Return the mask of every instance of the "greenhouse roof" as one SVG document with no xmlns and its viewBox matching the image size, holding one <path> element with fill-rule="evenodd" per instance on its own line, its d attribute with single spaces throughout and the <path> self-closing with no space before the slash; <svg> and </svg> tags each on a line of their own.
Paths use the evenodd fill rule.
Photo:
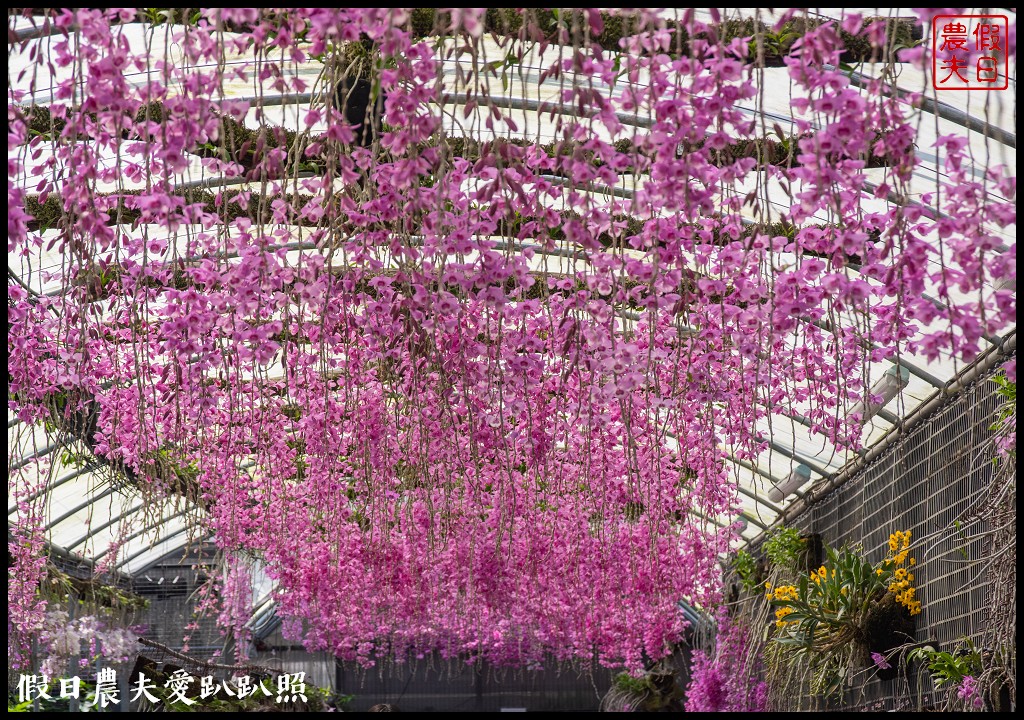
<svg viewBox="0 0 1024 720">
<path fill-rule="evenodd" d="M 156 503 L 144 502 L 123 472 L 92 456 L 81 442 L 63 441 L 41 424 L 24 424 L 9 410 L 9 472 L 20 471 L 18 482 L 31 493 L 46 493 L 45 526 L 50 544 L 128 574 L 141 573 L 163 557 L 206 539 L 195 520 L 203 510 L 177 494 Z M 834 478 L 957 378 L 969 364 L 945 352 L 935 359 L 904 353 L 898 360 L 872 363 L 866 380 L 873 386 L 895 378 L 900 386 L 864 426 L 860 453 L 836 448 L 802 416 L 797 405 L 790 416 L 771 415 L 758 422 L 757 430 L 769 447 L 752 460 L 735 459 L 730 473 L 739 487 L 745 538 L 750 541 L 818 483 Z M 996 163 L 1015 167 L 1015 89 L 1002 93 L 942 93 L 931 89 L 928 73 L 903 62 L 896 81 L 902 91 L 922 94 L 915 143 L 919 163 L 904 201 L 936 214 L 933 198 L 937 183 L 946 177 L 943 148 L 935 146 L 938 137 L 954 133 L 967 138 L 978 178 Z M 562 110 L 557 100 L 567 77 L 541 79 L 545 65 L 535 56 L 525 56 L 505 79 L 502 92 L 517 130 L 504 130 L 501 135 L 551 143 Z M 247 126 L 258 127 L 261 122 L 301 131 L 300 110 L 320 102 L 321 63 L 311 59 L 288 66 L 314 89 L 310 95 L 277 95 L 267 86 L 254 88 L 251 81 L 223 82 L 224 98 L 259 98 L 244 119 Z M 47 106 L 59 92 L 59 82 L 72 77 L 70 69 L 56 67 L 49 82 L 40 82 L 37 74 L 47 71 L 32 58 L 49 57 L 62 37 L 44 35 L 9 45 L 9 87 L 19 104 Z M 763 93 L 744 108 L 768 136 L 777 124 L 790 133 L 796 92 L 786 67 L 758 69 Z M 30 257 L 9 253 L 11 280 L 43 295 L 63 292 L 65 256 L 55 248 Z M 460 101 L 464 70 L 441 47 L 436 51 L 450 90 L 443 108 L 443 131 L 450 135 L 484 131 L 482 112 Z M 179 48 L 161 32 L 139 23 L 123 25 L 123 35 L 133 47 L 148 46 L 151 55 L 175 63 L 184 62 Z M 186 225 L 169 234 L 166 228 L 142 225 L 133 230 L 167 246 L 167 258 L 184 258 L 188 241 L 200 228 Z M 285 263 L 294 263 L 317 251 L 306 227 L 280 226 L 279 237 Z M 554 274 L 572 272 L 578 264 L 567 240 L 559 252 L 534 247 L 531 269 Z M 177 175 L 178 187 L 216 187 L 231 184 L 197 157 Z M 25 158 L 22 175 L 12 180 L 28 190 L 35 188 L 37 172 L 52 172 L 52 152 L 44 151 Z M 768 178 L 759 188 L 772 207 L 785 211 L 791 203 L 791 190 Z M 590 190 L 629 203 L 642 178 L 635 176 L 614 188 L 595 186 Z M 807 468 L 796 491 L 781 499 L 768 497 L 775 484 L 784 484 L 800 466 Z M 97 187 L 110 192 L 146 187 L 145 176 Z M 914 15 L 907 9 L 851 8 L 847 11 L 898 17 Z M 982 354 L 1014 336 L 1015 327 L 1007 327 L 997 336 L 989 336 Z M 884 196 L 863 199 L 865 210 L 886 210 L 894 200 Z M 240 68 L 255 66 L 255 57 L 229 54 L 227 65 Z M 720 189 L 724 196 L 743 196 L 756 188 L 739 183 Z M 875 187 L 883 186 L 890 168 L 880 167 L 866 171 Z M 1016 247 L 1015 224 L 1003 230 L 1001 251 Z M 878 68 L 865 62 L 855 71 L 858 81 L 869 82 Z M 146 81 L 148 70 L 127 70 L 128 81 Z M 641 130 L 650 119 L 626 116 L 622 121 Z M 771 17 L 762 10 L 739 10 L 740 17 Z M 31 30 L 28 19 L 14 18 L 13 27 L 19 31 Z M 59 230 L 40 231 L 43 248 Z M 974 294 L 950 297 L 957 303 L 976 302 Z M 634 319 L 625 308 L 619 321 L 626 328 Z M 493 40 L 486 40 L 495 58 L 503 52 Z M 824 16 L 842 20 L 839 11 L 823 10 Z M 835 219 L 822 214 L 815 219 L 826 225 Z M 536 113 L 537 102 L 556 112 Z M 1011 57 L 1011 86 L 1015 81 L 1015 57 Z M 719 517 L 716 521 L 727 525 L 735 518 Z M 16 147 L 8 156 L 25 154 Z M 18 509 L 9 504 L 9 517 Z"/>
</svg>

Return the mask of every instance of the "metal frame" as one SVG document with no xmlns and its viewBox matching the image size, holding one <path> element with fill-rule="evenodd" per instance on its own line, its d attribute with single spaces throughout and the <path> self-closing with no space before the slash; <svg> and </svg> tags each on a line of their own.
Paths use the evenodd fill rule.
<svg viewBox="0 0 1024 720">
<path fill-rule="evenodd" d="M 79 546 L 87 542 L 90 538 L 143 508 L 145 504 L 144 502 L 138 502 L 107 521 L 98 527 L 90 527 L 86 534 L 67 547 L 67 551 L 72 551 Z"/>
<path fill-rule="evenodd" d="M 186 534 L 192 529 L 186 526 L 171 534 L 158 539 L 117 563 L 114 568 L 120 571 L 124 567 L 136 559 L 153 550 L 156 546 L 182 535 Z M 125 542 L 152 530 L 154 526 L 148 526 L 129 537 L 131 538 L 126 538 Z M 109 549 L 93 558 L 97 561 L 109 553 Z M 169 553 L 173 551 L 173 548 L 166 551 Z M 182 547 L 184 543 L 181 545 L 175 547 Z"/>
<path fill-rule="evenodd" d="M 26 500 L 26 502 L 33 502 L 47 493 L 85 474 L 90 473 L 102 467 L 102 464 L 89 464 L 68 474 L 49 485 L 49 483 L 39 490 L 31 494 Z M 13 509 L 9 509 L 8 514 L 9 516 L 18 511 L 16 507 Z"/>
<path fill-rule="evenodd" d="M 121 545 L 128 543 L 137 538 L 155 530 L 164 524 L 183 514 L 186 511 L 182 510 L 170 516 L 160 518 L 158 521 L 147 524 L 135 532 L 121 540 Z M 94 556 L 93 561 L 97 562 L 111 552 L 111 547 Z M 189 528 L 185 527 L 178 532 L 183 532 Z M 157 544 L 164 540 L 156 540 Z M 120 567 L 119 563 L 118 565 L 114 567 Z"/>
<path fill-rule="evenodd" d="M 113 486 L 109 486 L 106 490 L 99 494 L 91 497 L 79 505 L 68 511 L 56 519 L 50 521 L 44 526 L 44 530 L 49 530 L 55 527 L 65 520 L 77 513 L 85 509 L 106 497 L 114 494 L 118 489 Z"/>
<path fill-rule="evenodd" d="M 28 465 L 34 460 L 44 457 L 59 448 L 64 447 L 67 443 L 62 440 L 52 443 L 40 450 L 23 457 L 9 466 L 9 473 L 20 469 Z"/>
<path fill-rule="evenodd" d="M 784 447 L 773 439 L 767 440 L 771 451 L 806 465 L 823 477 L 814 485 L 839 483 L 841 478 L 879 453 L 878 446 L 888 444 L 890 435 L 912 424 L 924 406 L 931 406 L 933 401 L 928 401 L 904 419 L 882 408 L 875 415 L 894 426 L 871 450 L 864 449 L 839 471 L 831 471 L 791 448 Z M 941 102 L 923 97 L 920 109 L 961 126 L 972 132 L 977 132 L 1015 149 L 1015 135 Z M 579 108 L 561 103 L 500 96 L 488 98 L 488 106 L 515 110 L 557 113 L 562 115 L 579 116 Z M 322 93 L 281 94 L 238 98 L 265 107 L 313 103 Z M 804 493 L 796 493 L 798 500 L 785 509 L 763 498 L 755 491 L 739 486 L 738 491 L 781 517 L 789 516 L 805 503 Z M 950 385 L 928 372 L 903 359 L 897 359 L 896 364 L 939 390 L 939 395 L 945 398 Z M 504 242 L 496 244 L 496 249 L 519 251 L 529 249 L 537 253 L 556 257 L 573 258 L 580 256 L 576 251 L 568 249 L 549 250 L 523 243 Z M 178 189 L 225 187 L 240 184 L 246 181 L 228 178 L 213 178 L 179 184 Z M 76 549 L 94 535 L 142 508 L 139 502 L 76 541 L 71 547 Z M 30 496 L 32 500 L 86 473 L 103 467 L 97 463 L 65 476 Z M 54 527 L 91 504 L 115 492 L 111 487 L 47 524 L 47 528 Z M 9 466 L 9 472 L 17 470 L 65 445 L 61 440 Z M 654 120 L 636 114 L 615 113 L 620 123 L 637 128 L 649 128 Z M 17 30 L 15 42 L 58 32 L 56 28 L 45 24 L 40 28 Z M 622 198 L 633 197 L 633 190 L 587 184 L 590 191 Z M 773 482 L 782 482 L 766 471 L 730 455 L 729 461 Z M 465 105 L 465 97 L 457 94 L 445 94 L 439 99 L 442 105 Z M 854 87 L 864 87 L 872 79 L 859 73 L 848 73 Z M 782 415 L 809 428 L 811 422 L 798 414 Z M 545 176 L 549 181 L 562 185 L 572 185 L 572 180 L 558 176 Z M 152 523 L 127 539 L 134 539 L 156 527 L 158 523 Z M 1006 338 L 986 336 L 986 340 L 996 346 L 1002 346 Z M 289 243 L 297 249 L 312 249 L 314 243 Z M 742 107 L 745 112 L 766 117 L 778 116 Z M 939 300 L 923 296 L 939 308 L 948 307 Z M 178 517 L 186 511 L 182 510 L 160 522 Z M 122 561 L 119 567 L 135 559 L 139 554 Z M 312 177 L 313 173 L 301 173 L 295 178 Z M 9 429 L 15 427 L 19 420 L 9 420 Z M 1013 346 L 1015 329 L 1007 336 Z M 895 92 L 903 96 L 907 91 L 896 88 Z M 819 322 L 804 319 L 826 330 Z"/>
<path fill-rule="evenodd" d="M 789 506 L 772 526 L 791 521 L 820 499 L 847 482 L 861 470 L 891 447 L 908 432 L 925 420 L 947 400 L 956 395 L 977 378 L 1007 356 L 1016 352 L 1016 331 L 1012 330 L 1004 339 L 1003 343 L 986 351 L 958 376 L 947 383 L 887 433 L 864 455 L 849 463 L 839 472 L 814 484 L 805 498 Z"/>
</svg>

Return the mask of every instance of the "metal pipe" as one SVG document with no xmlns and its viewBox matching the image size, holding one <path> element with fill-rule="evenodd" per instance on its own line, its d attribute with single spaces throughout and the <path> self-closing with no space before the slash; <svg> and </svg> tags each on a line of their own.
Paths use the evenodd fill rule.
<svg viewBox="0 0 1024 720">
<path fill-rule="evenodd" d="M 205 180 L 193 181 L 178 184 L 171 188 L 172 193 L 182 191 L 196 189 L 205 189 L 217 187 L 225 187 L 249 184 L 255 184 L 263 182 L 262 180 L 249 178 L 220 178 L 219 177 Z M 319 176 L 309 171 L 300 171 L 299 173 L 283 178 L 270 179 L 265 182 L 288 182 L 294 180 L 298 180 L 311 178 Z"/>
<path fill-rule="evenodd" d="M 598 110 L 591 108 L 584 108 L 582 114 L 579 106 L 569 105 L 555 102 L 530 100 L 525 98 L 495 97 L 486 97 L 484 102 L 478 104 L 482 108 L 496 107 L 506 109 L 555 113 L 564 115 L 589 117 L 597 114 Z M 615 113 L 616 119 L 624 125 L 643 128 L 650 128 L 655 122 L 651 119 L 628 113 Z M 464 105 L 472 99 L 462 95 L 449 93 L 441 96 L 440 104 Z"/>
<path fill-rule="evenodd" d="M 777 514 L 781 512 L 781 508 L 780 508 L 769 501 L 765 500 L 752 491 L 745 488 L 741 485 L 737 483 L 737 491 L 743 495 L 754 500 L 757 504 L 766 506 L 768 509 Z"/>
<path fill-rule="evenodd" d="M 51 491 L 84 474 L 91 472 L 100 468 L 102 464 L 87 464 L 80 468 L 59 479 L 52 484 L 48 484 L 28 497 L 26 501 L 30 503 L 34 501 L 46 493 Z M 9 515 L 15 513 L 16 509 L 9 511 Z"/>
<path fill-rule="evenodd" d="M 1001 344 L 990 349 L 956 377 L 952 379 L 906 417 L 902 423 L 893 427 L 864 455 L 856 458 L 831 477 L 814 485 L 803 498 L 789 506 L 773 525 L 779 525 L 794 519 L 848 481 L 892 446 L 898 440 L 944 405 L 946 401 L 958 394 L 1006 357 L 1015 353 L 1015 329 L 1003 339 Z"/>
<path fill-rule="evenodd" d="M 771 450 L 793 460 L 808 466 L 812 470 L 822 476 L 829 477 L 835 473 L 818 464 L 816 460 L 810 459 L 795 451 L 795 448 L 791 450 L 784 447 L 774 440 L 767 440 Z M 763 442 L 766 440 L 762 437 L 757 435 L 757 439 Z"/>
<path fill-rule="evenodd" d="M 729 461 L 754 473 L 766 479 L 773 485 L 777 485 L 785 481 L 782 479 L 777 479 L 765 471 L 750 463 L 730 455 Z M 777 515 L 782 513 L 782 508 L 771 501 L 753 491 L 748 490 L 740 485 L 736 485 L 739 492 L 753 499 L 758 503 L 766 507 Z M 805 495 L 801 492 L 795 490 L 793 494 L 800 498 Z"/>
<path fill-rule="evenodd" d="M 56 449 L 65 445 L 64 441 L 58 441 L 49 445 L 38 451 L 23 457 L 18 461 L 9 466 L 9 473 L 20 469 L 24 467 L 34 460 L 43 457 L 47 455 Z"/>
<path fill-rule="evenodd" d="M 159 545 L 188 532 L 191 528 L 183 527 L 178 531 L 159 539 L 143 548 L 115 565 L 118 570 L 134 560 L 148 552 L 158 545 Z M 144 533 L 152 530 L 155 526 L 151 525 L 125 539 L 125 542 L 135 538 Z M 93 558 L 93 562 L 97 562 L 103 557 L 110 553 L 110 548 Z M 165 520 L 173 519 L 173 516 Z"/>
<path fill-rule="evenodd" d="M 167 556 L 170 553 L 185 547 L 187 543 L 183 542 L 164 553 L 151 559 L 147 564 L 142 566 L 135 571 L 135 573 L 145 573 L 163 558 Z M 207 541 L 213 537 L 212 532 L 201 536 L 200 541 L 202 544 L 200 550 L 201 552 Z M 137 557 L 144 553 L 138 553 L 136 557 Z"/>
<path fill-rule="evenodd" d="M 161 517 L 153 522 L 147 524 L 137 531 L 126 537 L 118 545 L 125 544 L 151 531 L 183 514 L 186 510 L 181 510 L 167 517 Z M 109 547 L 107 549 L 93 557 L 93 561 L 97 562 L 111 552 Z M 182 527 L 182 531 L 186 529 Z M 162 542 L 163 540 L 157 541 Z"/>
<path fill-rule="evenodd" d="M 85 535 L 66 548 L 70 552 L 87 541 L 93 536 L 113 525 L 139 510 L 144 506 L 144 502 L 139 502 L 115 516 L 111 518 L 105 523 L 95 528 L 90 527 Z"/>
<path fill-rule="evenodd" d="M 76 507 L 66 512 L 58 518 L 47 523 L 44 527 L 45 530 L 49 530 L 75 514 L 85 509 L 94 503 L 112 494 L 116 491 L 116 487 L 110 486 L 105 491 L 98 495 L 90 497 L 87 500 Z"/>
<path fill-rule="evenodd" d="M 95 566 L 92 560 L 70 553 L 65 549 L 48 541 L 44 541 L 44 546 L 46 554 L 52 556 L 56 556 L 75 564 L 80 565 L 84 564 L 90 567 L 90 574 L 94 573 Z M 110 573 L 113 577 L 115 583 L 121 583 L 129 580 L 128 576 L 111 569 Z"/>
<path fill-rule="evenodd" d="M 605 195 L 610 195 L 625 199 L 632 199 L 635 194 L 634 190 L 623 188 L 614 188 L 603 185 L 591 183 L 587 183 L 584 185 L 576 187 L 579 189 Z M 567 186 L 571 186 L 574 182 L 570 179 L 555 175 L 544 174 L 539 176 L 543 179 L 558 185 Z"/>
<path fill-rule="evenodd" d="M 918 108 L 923 111 L 937 116 L 972 131 L 978 132 L 1011 148 L 1016 148 L 1015 134 L 992 125 L 985 121 L 975 117 L 944 102 L 929 98 L 921 94 Z M 852 85 L 859 88 L 864 88 L 876 80 L 854 71 L 845 73 L 849 78 Z M 901 100 L 912 93 L 893 86 L 892 90 Z M 834 66 L 826 64 L 822 67 L 826 70 L 837 70 Z"/>
<path fill-rule="evenodd" d="M 759 519 L 744 511 L 741 511 L 738 517 L 745 521 L 746 521 L 755 525 L 763 531 L 767 530 L 767 525 L 759 520 Z"/>
<path fill-rule="evenodd" d="M 62 31 L 47 18 L 41 26 L 21 29 L 13 32 L 14 38 L 14 42 L 23 42 L 28 40 L 37 39 L 50 36 Z M 9 45 L 11 41 L 11 33 L 9 33 Z"/>
<path fill-rule="evenodd" d="M 267 107 L 311 103 L 317 96 L 317 94 L 311 93 L 297 93 L 295 94 L 285 94 L 267 97 L 265 96 L 249 96 L 238 98 L 231 98 L 231 102 L 246 102 L 251 105 L 256 104 L 261 107 Z"/>
<path fill-rule="evenodd" d="M 880 418 L 893 425 L 897 425 L 902 421 L 897 416 L 881 407 L 875 414 L 875 416 Z M 862 448 L 861 453 L 867 452 Z"/>
</svg>

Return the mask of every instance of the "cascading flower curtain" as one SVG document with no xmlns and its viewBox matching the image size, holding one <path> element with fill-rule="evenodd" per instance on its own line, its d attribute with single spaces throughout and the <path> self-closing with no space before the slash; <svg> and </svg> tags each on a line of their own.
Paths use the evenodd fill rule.
<svg viewBox="0 0 1024 720">
<path fill-rule="evenodd" d="M 525 666 L 551 656 L 636 668 L 669 653 L 685 629 L 677 602 L 711 603 L 718 596 L 718 557 L 735 537 L 738 497 L 727 459 L 753 459 L 769 442 L 755 427 L 768 415 L 801 416 L 837 447 L 859 447 L 861 418 L 846 413 L 865 393 L 868 365 L 912 352 L 971 360 L 983 339 L 1014 323 L 1015 291 L 991 289 L 1015 279 L 1015 251 L 997 233 L 1015 222 L 1013 170 L 992 165 L 980 176 L 961 136 L 939 137 L 940 175 L 929 198 L 910 199 L 921 99 L 891 91 L 901 23 L 852 15 L 825 23 L 792 11 L 756 23 L 643 10 L 205 9 L 189 17 L 155 16 L 132 9 L 53 11 L 34 21 L 43 40 L 8 40 L 22 70 L 9 79 L 9 399 L 22 422 L 53 423 L 148 495 L 186 495 L 203 509 L 198 529 L 233 557 L 258 557 L 277 581 L 276 602 L 287 633 L 347 660 L 441 654 Z M 787 75 L 793 111 L 785 126 L 763 114 L 766 64 Z M 12 572 L 29 637 L 37 560 L 21 551 Z M 860 62 L 876 61 L 879 79 L 855 88 L 843 64 L 853 39 Z M 18 537 L 38 537 L 38 515 L 27 510 L 16 517 Z M 355 81 L 368 82 L 371 102 L 353 112 Z M 241 632 L 246 616 L 234 600 L 223 616 Z"/>
</svg>

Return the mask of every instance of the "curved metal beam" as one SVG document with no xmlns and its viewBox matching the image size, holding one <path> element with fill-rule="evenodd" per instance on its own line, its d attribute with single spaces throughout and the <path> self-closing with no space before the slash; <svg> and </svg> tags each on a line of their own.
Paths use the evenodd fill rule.
<svg viewBox="0 0 1024 720">
<path fill-rule="evenodd" d="M 174 546 L 157 556 L 153 558 L 152 562 L 137 569 L 132 574 L 133 577 L 135 573 L 142 573 L 146 571 L 150 568 L 158 561 L 169 554 L 184 547 L 188 543 L 183 542 Z M 119 563 L 117 567 L 121 568 L 150 551 L 158 544 L 184 533 L 188 530 L 186 529 L 167 537 L 155 544 L 139 552 Z M 204 543 L 214 535 L 210 534 L 202 535 L 202 542 Z"/>
<path fill-rule="evenodd" d="M 773 439 L 766 439 L 762 436 L 758 435 L 755 437 L 760 441 L 768 443 L 770 451 L 777 452 L 785 457 L 805 465 L 815 472 L 825 477 L 829 477 L 833 475 L 835 471 L 831 471 L 826 468 L 819 465 L 815 459 L 808 458 L 795 450 L 795 448 L 790 449 L 783 446 Z"/>
<path fill-rule="evenodd" d="M 32 502 L 39 498 L 48 492 L 57 488 L 84 474 L 88 473 L 100 468 L 102 464 L 88 464 L 79 468 L 51 484 L 48 484 L 28 497 L 26 502 Z M 13 514 L 17 508 L 8 510 L 9 515 Z"/>
<path fill-rule="evenodd" d="M 118 545 L 123 545 L 151 531 L 185 513 L 184 509 L 170 516 L 163 517 L 156 521 L 148 524 L 143 527 L 122 540 Z M 147 548 L 151 548 L 169 538 L 187 531 L 190 528 L 186 525 L 175 533 L 158 540 Z M 110 553 L 111 548 L 108 548 L 92 558 L 95 563 Z M 118 568 L 127 561 L 123 561 L 114 566 Z"/>
<path fill-rule="evenodd" d="M 42 449 L 31 454 L 23 457 L 18 461 L 9 466 L 9 473 L 20 469 L 26 466 L 34 460 L 45 456 L 66 444 L 64 441 L 58 441 L 50 444 Z"/>
<path fill-rule="evenodd" d="M 145 502 L 141 501 L 113 517 L 103 524 L 97 527 L 88 527 L 86 534 L 67 547 L 69 552 L 88 541 L 92 537 L 127 517 L 133 514 L 145 506 Z"/>
<path fill-rule="evenodd" d="M 75 514 L 87 508 L 91 505 L 116 492 L 116 487 L 110 486 L 105 491 L 98 495 L 90 497 L 86 501 L 74 508 L 66 512 L 56 519 L 49 522 L 44 526 L 44 530 L 48 531 Z"/>
<path fill-rule="evenodd" d="M 937 116 L 967 129 L 981 134 L 1011 148 L 1016 149 L 1015 134 L 994 126 L 983 120 L 974 117 L 946 103 L 926 97 L 922 94 L 915 94 L 920 98 L 918 106 L 920 110 Z M 846 73 L 852 85 L 858 88 L 863 88 L 878 80 L 853 71 Z M 913 93 L 894 86 L 897 97 L 904 98 Z M 826 70 L 837 70 L 834 66 L 826 64 L 822 67 Z"/>
</svg>

